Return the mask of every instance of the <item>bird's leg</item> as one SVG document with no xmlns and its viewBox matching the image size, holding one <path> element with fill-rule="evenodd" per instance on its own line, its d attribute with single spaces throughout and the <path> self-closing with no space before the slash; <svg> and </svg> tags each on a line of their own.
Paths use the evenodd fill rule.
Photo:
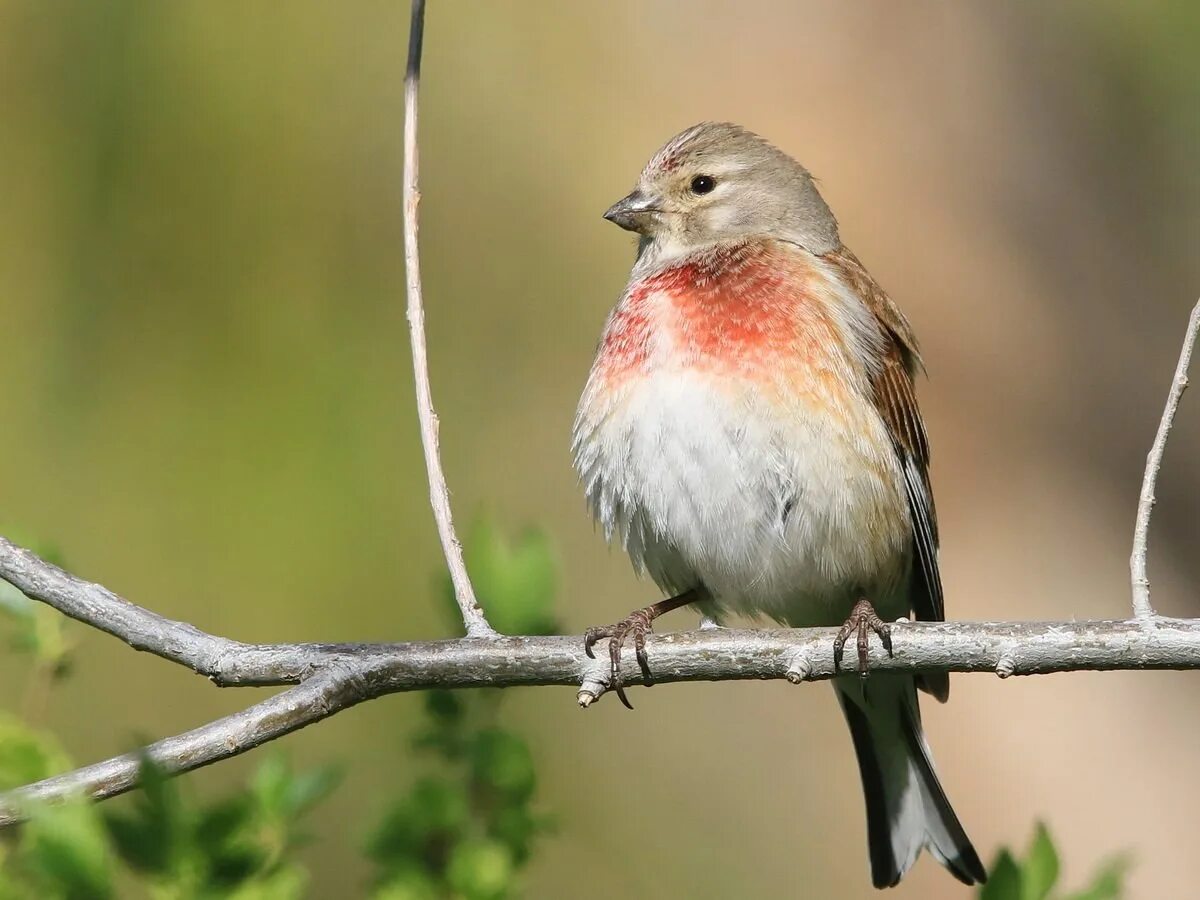
<svg viewBox="0 0 1200 900">
<path fill-rule="evenodd" d="M 834 656 L 835 670 L 840 668 L 845 644 L 852 634 L 857 634 L 856 644 L 859 674 L 864 677 L 868 674 L 867 661 L 869 634 L 873 631 L 880 639 L 889 656 L 893 656 L 890 628 L 878 615 L 869 600 L 863 597 L 856 602 L 849 616 L 838 632 L 834 642 Z"/>
<path fill-rule="evenodd" d="M 629 636 L 633 636 L 636 654 L 646 687 L 652 684 L 645 647 L 645 636 L 652 632 L 652 623 L 656 618 L 697 600 L 697 591 L 693 589 L 674 597 L 666 599 L 631 613 L 621 621 L 613 625 L 591 627 L 585 633 L 585 651 L 589 657 L 594 658 L 592 648 L 597 641 L 605 637 L 609 638 L 609 652 L 611 663 L 611 685 L 624 705 L 629 709 L 633 708 L 624 691 L 621 673 L 621 651 L 625 641 Z"/>
</svg>

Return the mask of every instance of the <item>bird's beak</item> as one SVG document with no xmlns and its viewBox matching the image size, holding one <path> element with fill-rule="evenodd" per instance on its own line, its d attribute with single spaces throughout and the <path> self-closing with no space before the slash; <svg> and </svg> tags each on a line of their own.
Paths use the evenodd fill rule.
<svg viewBox="0 0 1200 900">
<path fill-rule="evenodd" d="M 639 190 L 635 190 L 612 206 L 602 216 L 625 230 L 643 233 L 655 213 L 661 211 L 657 204 L 657 199 Z"/>
</svg>

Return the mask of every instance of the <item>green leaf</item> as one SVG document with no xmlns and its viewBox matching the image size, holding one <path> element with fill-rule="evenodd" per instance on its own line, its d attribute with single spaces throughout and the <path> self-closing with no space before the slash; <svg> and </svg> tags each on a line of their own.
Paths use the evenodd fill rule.
<svg viewBox="0 0 1200 900">
<path fill-rule="evenodd" d="M 1128 857 L 1121 856 L 1106 862 L 1088 887 L 1082 891 L 1070 895 L 1063 900 L 1120 900 L 1124 895 L 1124 886 L 1130 865 Z"/>
<path fill-rule="evenodd" d="M 32 896 L 36 896 L 36 891 L 23 872 L 18 872 L 17 866 L 10 864 L 14 855 L 9 848 L 12 846 L 0 840 L 0 900 L 27 900 Z"/>
<path fill-rule="evenodd" d="M 178 784 L 167 771 L 146 755 L 142 760 L 140 774 L 141 795 L 144 801 L 143 810 L 148 823 L 166 835 L 176 844 L 188 843 L 191 835 L 191 815 L 180 793 Z"/>
<path fill-rule="evenodd" d="M 22 652 L 32 653 L 39 661 L 47 666 L 53 675 L 59 676 L 67 670 L 69 653 L 73 646 L 65 635 L 66 618 L 55 610 L 30 599 L 10 584 L 0 581 L 0 613 L 6 614 L 13 623 L 12 646 Z M 62 553 L 55 546 L 9 532 L 14 543 L 27 547 L 51 564 L 63 567 Z"/>
<path fill-rule="evenodd" d="M 1057 881 L 1059 872 L 1059 862 L 1057 852 L 1045 824 L 1040 821 L 1036 827 L 1034 840 L 1022 867 L 1022 900 L 1046 900 Z"/>
<path fill-rule="evenodd" d="M 488 830 L 489 836 L 499 840 L 507 846 L 516 865 L 523 865 L 529 858 L 534 838 L 548 828 L 540 818 L 533 815 L 526 805 L 521 805 L 498 809 L 492 815 Z"/>
<path fill-rule="evenodd" d="M 213 899 L 230 900 L 299 900 L 306 895 L 309 878 L 304 869 L 295 865 L 288 865 L 279 868 L 266 875 L 247 882 L 233 890 L 226 890 L 209 894 Z"/>
<path fill-rule="evenodd" d="M 26 900 L 34 892 L 23 879 L 19 881 L 17 875 L 12 871 L 12 867 L 6 865 L 9 855 L 8 849 L 4 843 L 0 843 L 0 900 Z"/>
<path fill-rule="evenodd" d="M 11 714 L 0 712 L 0 791 L 8 790 L 43 779 L 71 768 L 70 760 L 52 735 L 31 728 Z"/>
<path fill-rule="evenodd" d="M 368 854 L 383 866 L 390 866 L 409 860 L 419 859 L 427 861 L 432 847 L 443 846 L 457 840 L 465 830 L 470 814 L 467 792 L 464 786 L 434 777 L 426 777 L 416 783 L 409 795 L 391 808 L 368 840 Z"/>
<path fill-rule="evenodd" d="M 292 786 L 292 773 L 286 760 L 281 754 L 269 754 L 259 765 L 251 778 L 250 789 L 261 810 L 272 816 L 278 816 L 287 812 L 287 798 Z"/>
<path fill-rule="evenodd" d="M 49 896 L 62 896 L 71 900 L 102 900 L 113 895 L 110 851 L 106 836 L 93 807 L 82 800 L 34 809 L 22 835 L 21 852 L 23 860 L 47 884 Z"/>
<path fill-rule="evenodd" d="M 31 626 L 26 634 L 30 649 L 38 661 L 50 667 L 54 674 L 60 675 L 65 672 L 73 645 L 66 635 L 65 626 L 68 620 L 56 610 L 46 606 L 38 605 L 33 612 Z"/>
<path fill-rule="evenodd" d="M 424 870 L 413 862 L 400 867 L 391 873 L 385 881 L 379 885 L 371 895 L 372 900 L 441 900 L 443 894 L 435 880 Z"/>
<path fill-rule="evenodd" d="M 465 548 L 465 560 L 480 602 L 493 626 L 505 634 L 553 634 L 557 628 L 552 609 L 557 577 L 554 557 L 549 539 L 542 531 L 529 530 L 512 546 L 490 521 L 480 518 L 473 525 Z M 447 577 L 445 584 L 449 597 L 453 600 L 453 592 Z M 457 606 L 453 615 L 458 619 Z"/>
<path fill-rule="evenodd" d="M 108 834 L 118 853 L 125 863 L 138 871 L 150 873 L 166 872 L 169 863 L 164 844 L 158 840 L 156 835 L 149 833 L 140 819 L 114 810 L 105 810 L 103 815 Z"/>
<path fill-rule="evenodd" d="M 255 825 L 259 810 L 250 791 L 243 791 L 214 803 L 200 812 L 193 833 L 198 858 L 202 859 L 208 883 L 227 890 L 248 880 L 268 866 L 273 855 L 257 837 Z"/>
<path fill-rule="evenodd" d="M 427 727 L 421 729 L 413 736 L 412 744 L 415 749 L 433 751 L 447 761 L 453 762 L 462 758 L 466 750 L 466 743 L 469 737 L 466 732 L 467 708 L 467 694 L 445 690 L 433 690 L 425 693 L 424 701 L 428 722 Z M 477 691 L 470 695 L 478 695 Z"/>
<path fill-rule="evenodd" d="M 201 869 L 207 873 L 207 883 L 227 893 L 237 887 L 238 897 L 251 890 L 266 891 L 269 879 L 269 896 L 292 890 L 293 881 L 278 874 L 282 870 L 279 865 L 289 852 L 304 839 L 299 824 L 302 816 L 329 793 L 341 778 L 339 767 L 327 767 L 308 773 L 295 774 L 284 756 L 272 754 L 256 768 L 248 789 L 200 810 L 193 834 Z M 297 868 L 295 872 L 307 879 L 303 869 Z"/>
<path fill-rule="evenodd" d="M 472 763 L 475 778 L 493 788 L 508 800 L 516 802 L 527 801 L 532 795 L 536 786 L 536 773 L 531 752 L 525 740 L 511 732 L 496 728 L 479 732 L 472 750 Z"/>
<path fill-rule="evenodd" d="M 127 813 L 110 810 L 105 811 L 105 821 L 120 856 L 131 866 L 138 870 L 162 876 L 181 872 L 189 866 L 196 851 L 193 840 L 193 815 L 186 807 L 175 784 L 163 769 L 145 756 L 140 767 L 140 790 L 132 795 L 132 811 Z"/>
<path fill-rule="evenodd" d="M 1022 875 L 1016 861 L 1007 849 L 1002 849 L 990 870 L 988 882 L 979 889 L 978 900 L 1022 900 Z"/>
<path fill-rule="evenodd" d="M 465 704 L 460 694 L 454 691 L 442 689 L 435 689 L 426 692 L 424 698 L 426 713 L 440 725 L 451 726 L 460 724 L 465 714 Z"/>
<path fill-rule="evenodd" d="M 512 885 L 514 873 L 513 861 L 507 848 L 501 843 L 491 840 L 474 840 L 461 843 L 452 850 L 446 874 L 449 885 L 469 900 L 496 900 L 505 896 Z"/>
<path fill-rule="evenodd" d="M 469 815 L 467 798 L 463 787 L 437 778 L 428 777 L 419 781 L 412 792 L 411 799 L 420 826 L 425 833 L 457 834 L 465 825 Z"/>
<path fill-rule="evenodd" d="M 4 581 L 0 581 L 0 612 L 19 620 L 31 618 L 35 609 L 40 608 L 40 604 L 30 599 L 15 587 Z M 16 529 L 2 529 L 0 533 L 6 535 L 10 541 L 19 546 L 26 547 L 46 561 L 60 568 L 64 566 L 63 555 L 57 546 L 36 539 Z"/>
<path fill-rule="evenodd" d="M 0 612 L 18 622 L 32 618 L 35 603 L 8 582 L 0 580 Z"/>
<path fill-rule="evenodd" d="M 312 771 L 298 774 L 293 777 L 284 799 L 286 808 L 290 816 L 297 817 L 310 810 L 330 795 L 342 781 L 346 768 L 341 765 L 326 765 Z"/>
<path fill-rule="evenodd" d="M 248 792 L 242 792 L 220 800 L 201 811 L 194 830 L 195 839 L 208 852 L 216 851 L 233 835 L 246 831 L 252 825 L 256 810 L 251 797 Z"/>
</svg>

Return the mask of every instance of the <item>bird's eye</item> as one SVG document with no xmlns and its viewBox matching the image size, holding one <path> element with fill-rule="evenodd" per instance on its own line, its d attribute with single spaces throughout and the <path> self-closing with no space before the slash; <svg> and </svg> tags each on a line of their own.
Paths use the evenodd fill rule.
<svg viewBox="0 0 1200 900">
<path fill-rule="evenodd" d="M 715 187 L 716 183 L 713 177 L 705 175 L 698 175 L 691 182 L 690 188 L 693 194 L 702 195 L 710 193 Z"/>
</svg>

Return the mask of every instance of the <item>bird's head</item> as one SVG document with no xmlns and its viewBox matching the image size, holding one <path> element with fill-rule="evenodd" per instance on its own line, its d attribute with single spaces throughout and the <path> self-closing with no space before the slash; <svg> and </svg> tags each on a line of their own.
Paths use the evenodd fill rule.
<svg viewBox="0 0 1200 900">
<path fill-rule="evenodd" d="M 641 251 L 659 258 L 681 256 L 707 246 L 748 237 L 769 237 L 789 241 L 819 255 L 840 247 L 836 221 L 804 166 L 754 133 L 729 123 L 701 123 L 672 138 L 646 165 L 634 190 L 604 213 L 605 218 L 642 236 Z"/>
</svg>

